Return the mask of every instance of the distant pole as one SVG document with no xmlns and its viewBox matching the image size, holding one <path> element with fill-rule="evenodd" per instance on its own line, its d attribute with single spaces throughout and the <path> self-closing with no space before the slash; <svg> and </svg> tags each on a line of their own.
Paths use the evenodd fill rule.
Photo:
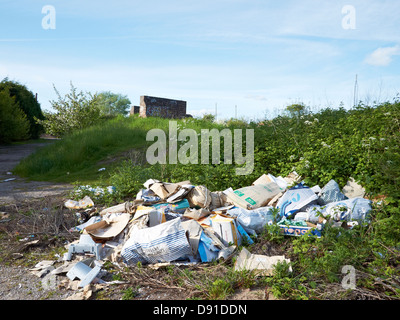
<svg viewBox="0 0 400 320">
<path fill-rule="evenodd" d="M 215 120 L 217 120 L 217 103 L 215 103 Z"/>
<path fill-rule="evenodd" d="M 235 105 L 235 119 L 237 119 L 237 105 Z"/>
<path fill-rule="evenodd" d="M 354 96 L 353 107 L 357 106 L 355 105 L 359 103 L 357 101 L 358 99 L 358 84 L 357 73 L 356 75 L 354 87 Z"/>
</svg>

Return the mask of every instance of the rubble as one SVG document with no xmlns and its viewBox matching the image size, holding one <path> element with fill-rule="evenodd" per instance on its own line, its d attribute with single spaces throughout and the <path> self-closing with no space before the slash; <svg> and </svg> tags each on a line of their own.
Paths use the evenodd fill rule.
<svg viewBox="0 0 400 320">
<path fill-rule="evenodd" d="M 237 248 L 244 243 L 249 244 L 264 230 L 267 225 L 276 224 L 284 235 L 293 236 L 311 235 L 318 237 L 323 236 L 323 229 L 328 220 L 339 226 L 349 228 L 367 221 L 372 202 L 359 196 L 364 192 L 352 179 L 342 191 L 333 179 L 321 189 L 318 185 L 311 187 L 306 186 L 297 173 L 293 172 L 286 177 L 275 177 L 270 174 L 261 175 L 252 185 L 235 190 L 231 188 L 223 191 L 209 191 L 206 186 L 196 186 L 187 181 L 176 183 L 168 183 L 152 179 L 146 181 L 134 200 L 118 204 L 98 211 L 91 199 L 87 196 L 79 201 L 68 200 L 64 205 L 72 210 L 91 209 L 80 224 L 69 231 L 80 233 L 80 239 L 67 245 L 68 251 L 61 260 L 65 263 L 57 268 L 45 261 L 31 270 L 41 277 L 49 272 L 53 275 L 66 275 L 70 281 L 80 281 L 76 289 L 86 288 L 77 298 L 86 299 L 90 294 L 90 287 L 94 282 L 108 284 L 101 279 L 102 263 L 107 260 L 118 265 L 149 265 L 155 268 L 171 264 L 183 265 L 209 262 L 219 259 L 228 259 L 237 254 Z M 283 256 L 271 257 L 253 254 L 243 247 L 235 263 L 235 270 L 256 270 L 262 275 L 270 275 L 276 262 L 291 262 Z M 93 258 L 81 260 L 88 256 Z"/>
</svg>

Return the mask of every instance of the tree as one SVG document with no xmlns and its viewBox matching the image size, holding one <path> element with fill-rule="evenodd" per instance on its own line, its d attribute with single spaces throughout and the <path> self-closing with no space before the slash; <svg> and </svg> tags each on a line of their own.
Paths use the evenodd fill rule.
<svg viewBox="0 0 400 320">
<path fill-rule="evenodd" d="M 215 117 L 216 119 L 215 115 L 211 114 L 204 114 L 202 118 L 202 120 L 203 120 L 207 122 L 215 122 Z"/>
<path fill-rule="evenodd" d="M 306 109 L 306 107 L 302 104 L 293 104 L 288 106 L 287 105 L 286 109 L 290 114 L 292 117 L 296 117 L 298 118 L 305 113 Z"/>
<path fill-rule="evenodd" d="M 0 143 L 8 143 L 19 140 L 24 140 L 29 138 L 29 134 L 30 124 L 25 113 L 21 110 L 18 104 L 15 99 L 10 96 L 8 89 L 0 90 Z"/>
<path fill-rule="evenodd" d="M 15 81 L 11 81 L 6 78 L 0 82 L 0 91 L 7 89 L 10 96 L 15 98 L 15 101 L 19 107 L 26 115 L 26 117 L 29 122 L 29 133 L 27 139 L 30 138 L 37 139 L 42 131 L 43 133 L 43 127 L 35 121 L 35 118 L 43 120 L 44 118 L 40 105 L 36 99 L 35 95 L 30 91 L 28 90 L 26 86 L 19 83 Z"/>
<path fill-rule="evenodd" d="M 58 98 L 58 101 L 51 101 L 52 107 L 58 112 L 54 113 L 46 112 L 45 115 L 46 119 L 44 120 L 37 119 L 37 122 L 43 125 L 47 133 L 59 137 L 69 134 L 76 130 L 82 129 L 90 126 L 94 124 L 99 120 L 100 114 L 100 110 L 98 102 L 98 94 L 93 95 L 89 92 L 85 93 L 81 91 L 77 92 L 71 81 L 71 91 L 62 98 L 60 94 L 54 86 L 53 86 Z"/>
<path fill-rule="evenodd" d="M 121 114 L 126 116 L 129 111 L 131 102 L 126 95 L 116 94 L 108 91 L 106 92 L 102 92 L 98 94 L 98 100 L 100 111 L 102 115 L 116 115 Z"/>
</svg>

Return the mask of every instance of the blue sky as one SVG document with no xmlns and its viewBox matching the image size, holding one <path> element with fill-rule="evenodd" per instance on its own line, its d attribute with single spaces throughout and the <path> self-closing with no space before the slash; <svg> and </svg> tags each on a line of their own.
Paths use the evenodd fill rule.
<svg viewBox="0 0 400 320">
<path fill-rule="evenodd" d="M 187 100 L 187 112 L 196 116 L 205 113 L 215 113 L 216 104 L 219 119 L 235 116 L 235 105 L 239 118 L 256 119 L 271 116 L 289 104 L 302 102 L 314 109 L 325 107 L 337 108 L 342 101 L 346 108 L 352 107 L 355 76 L 358 75 L 358 98 L 367 102 L 392 100 L 400 90 L 400 2 L 396 0 L 376 1 L 366 0 L 352 1 L 317 0 L 287 1 L 233 0 L 194 1 L 190 0 L 144 1 L 20 0 L 0 0 L 0 78 L 8 77 L 24 84 L 37 95 L 43 109 L 52 111 L 50 101 L 56 99 L 53 84 L 62 95 L 69 91 L 70 81 L 80 90 L 93 92 L 110 91 L 127 95 L 133 104 L 138 105 L 141 94 Z M 55 9 L 55 29 L 44 29 L 41 22 L 48 15 L 41 10 L 48 4 Z M 351 29 L 343 27 L 347 23 L 353 23 Z M 353 11 L 341 10 L 350 5 Z"/>
</svg>

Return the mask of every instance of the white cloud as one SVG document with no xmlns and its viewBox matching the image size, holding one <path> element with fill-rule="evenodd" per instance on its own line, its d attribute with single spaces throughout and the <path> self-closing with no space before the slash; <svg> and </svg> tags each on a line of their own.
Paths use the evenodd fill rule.
<svg viewBox="0 0 400 320">
<path fill-rule="evenodd" d="M 266 97 L 262 95 L 246 95 L 245 98 L 248 99 L 260 101 L 266 101 L 268 100 L 267 97 Z"/>
<path fill-rule="evenodd" d="M 392 62 L 394 54 L 395 55 L 400 55 L 400 45 L 395 45 L 397 46 L 389 47 L 379 48 L 366 57 L 365 62 L 368 64 L 375 66 L 387 66 Z"/>
</svg>

